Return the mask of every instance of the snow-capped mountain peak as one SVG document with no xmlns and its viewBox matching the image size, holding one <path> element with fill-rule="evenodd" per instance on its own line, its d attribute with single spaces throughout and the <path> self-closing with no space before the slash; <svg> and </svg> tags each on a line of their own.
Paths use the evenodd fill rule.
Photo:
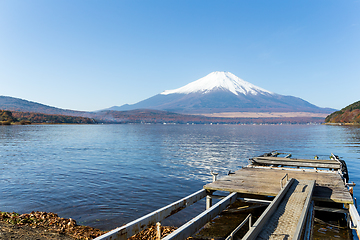
<svg viewBox="0 0 360 240">
<path fill-rule="evenodd" d="M 120 107 L 115 107 L 109 110 L 114 110 L 121 111 L 137 109 L 149 109 L 162 110 L 179 113 L 196 114 L 234 112 L 328 112 L 330 110 L 322 109 L 300 98 L 276 94 L 256 86 L 239 78 L 230 72 L 213 72 L 196 81 L 190 83 L 180 88 L 172 90 L 168 90 L 132 105 L 124 105 Z"/>
<path fill-rule="evenodd" d="M 225 72 L 218 71 L 210 73 L 206 76 L 177 89 L 171 90 L 166 90 L 160 94 L 167 95 L 177 93 L 183 94 L 196 93 L 194 92 L 201 93 L 207 93 L 211 91 L 218 90 L 226 90 L 231 92 L 236 95 L 242 94 L 247 95 L 252 94 L 250 95 L 265 94 L 273 94 L 272 92 L 265 90 L 241 79 L 230 72 Z"/>
</svg>

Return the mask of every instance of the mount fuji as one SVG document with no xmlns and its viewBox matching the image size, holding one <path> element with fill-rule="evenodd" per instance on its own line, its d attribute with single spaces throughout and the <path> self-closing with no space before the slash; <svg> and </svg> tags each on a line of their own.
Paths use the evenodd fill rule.
<svg viewBox="0 0 360 240">
<path fill-rule="evenodd" d="M 115 106 L 106 110 L 124 111 L 138 109 L 149 109 L 162 110 L 180 113 L 195 114 L 206 114 L 230 112 L 301 112 L 324 113 L 331 113 L 335 109 L 321 108 L 316 106 L 300 98 L 291 96 L 286 96 L 274 93 L 254 85 L 241 79 L 230 72 L 221 72 L 217 71 L 211 73 L 204 77 L 177 89 L 165 91 L 152 97 L 131 105 L 127 104 L 120 106 Z"/>
</svg>

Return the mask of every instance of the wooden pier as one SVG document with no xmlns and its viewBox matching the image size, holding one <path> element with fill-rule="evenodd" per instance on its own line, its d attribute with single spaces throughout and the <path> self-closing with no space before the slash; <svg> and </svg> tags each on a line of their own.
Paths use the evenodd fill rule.
<svg viewBox="0 0 360 240">
<path fill-rule="evenodd" d="M 351 184 L 348 183 L 346 164 L 335 155 L 330 160 L 308 159 L 294 159 L 289 156 L 282 158 L 276 153 L 269 153 L 262 156 L 250 159 L 251 164 L 218 180 L 213 173 L 213 182 L 205 185 L 203 189 L 187 197 L 110 232 L 97 238 L 97 240 L 112 239 L 127 239 L 138 232 L 158 222 L 205 197 L 206 197 L 206 210 L 196 217 L 162 239 L 167 240 L 183 240 L 199 231 L 203 226 L 237 200 L 268 205 L 256 222 L 252 226 L 250 214 L 226 239 L 233 239 L 239 229 L 249 220 L 249 230 L 242 239 L 311 239 L 314 211 L 320 211 L 339 212 L 347 215 L 349 227 L 360 232 L 360 218 L 353 201 Z M 316 205 L 323 202 L 330 206 L 334 203 L 334 207 L 322 207 Z M 229 192 L 229 195 L 221 197 L 215 192 Z M 222 198 L 218 203 L 212 204 L 214 198 Z M 263 199 L 272 197 L 272 200 L 261 200 Z"/>
<path fill-rule="evenodd" d="M 335 171 L 325 171 L 313 169 L 284 168 L 278 167 L 270 167 L 254 166 L 250 165 L 239 170 L 234 173 L 227 176 L 212 183 L 205 185 L 204 189 L 211 191 L 224 191 L 265 196 L 276 196 L 281 189 L 279 181 L 284 175 L 288 174 L 289 178 L 293 178 L 299 180 L 315 180 L 316 184 L 313 196 L 313 200 L 318 201 L 337 202 L 347 204 L 352 204 L 353 200 L 341 176 Z"/>
</svg>

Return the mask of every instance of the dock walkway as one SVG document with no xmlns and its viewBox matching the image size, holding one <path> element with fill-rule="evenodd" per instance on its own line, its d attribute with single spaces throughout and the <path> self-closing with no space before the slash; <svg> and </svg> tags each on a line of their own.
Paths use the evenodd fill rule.
<svg viewBox="0 0 360 240">
<path fill-rule="evenodd" d="M 301 231 L 305 223 L 307 213 L 310 206 L 313 189 L 315 182 L 310 180 L 302 180 L 298 181 L 293 179 L 288 183 L 288 187 L 279 193 L 279 194 L 268 207 L 262 215 L 245 236 L 244 239 L 298 239 L 302 233 Z"/>
</svg>

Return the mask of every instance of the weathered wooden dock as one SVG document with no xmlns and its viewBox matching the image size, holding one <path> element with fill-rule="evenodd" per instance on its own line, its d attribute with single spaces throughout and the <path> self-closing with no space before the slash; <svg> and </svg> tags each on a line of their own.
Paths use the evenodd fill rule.
<svg viewBox="0 0 360 240">
<path fill-rule="evenodd" d="M 251 158 L 251 164 L 227 176 L 217 180 L 215 174 L 213 182 L 205 185 L 203 189 L 187 197 L 114 230 L 96 239 L 126 239 L 140 231 L 158 222 L 205 197 L 206 197 L 206 210 L 202 213 L 167 236 L 163 240 L 177 239 L 182 240 L 194 234 L 208 222 L 237 200 L 269 205 L 253 225 L 251 222 L 251 214 L 225 239 L 233 239 L 237 231 L 249 221 L 249 230 L 242 239 L 311 239 L 314 211 L 327 211 L 337 213 L 343 213 L 347 215 L 349 227 L 355 229 L 360 233 L 360 218 L 355 206 L 352 194 L 352 184 L 348 184 L 348 175 L 345 162 L 334 155 L 331 160 L 307 159 L 294 159 L 289 156 L 282 158 L 276 153 L 269 153 L 259 157 Z M 317 205 L 322 202 L 335 205 L 331 207 L 322 207 Z M 215 192 L 231 192 L 226 196 L 219 196 Z M 218 203 L 212 204 L 214 198 L 222 198 Z M 272 200 L 261 200 L 265 198 L 273 197 Z"/>
<path fill-rule="evenodd" d="M 274 167 L 270 167 L 254 166 L 250 165 L 239 170 L 234 173 L 212 183 L 205 185 L 204 189 L 211 191 L 224 191 L 266 196 L 276 196 L 281 189 L 279 181 L 284 175 L 288 174 L 289 178 L 293 178 L 299 180 L 316 180 L 316 185 L 314 190 L 313 199 L 316 201 L 322 201 L 335 202 L 347 204 L 353 203 L 353 200 L 340 174 L 335 171 L 325 171 L 313 169 L 306 169 Z"/>
</svg>

